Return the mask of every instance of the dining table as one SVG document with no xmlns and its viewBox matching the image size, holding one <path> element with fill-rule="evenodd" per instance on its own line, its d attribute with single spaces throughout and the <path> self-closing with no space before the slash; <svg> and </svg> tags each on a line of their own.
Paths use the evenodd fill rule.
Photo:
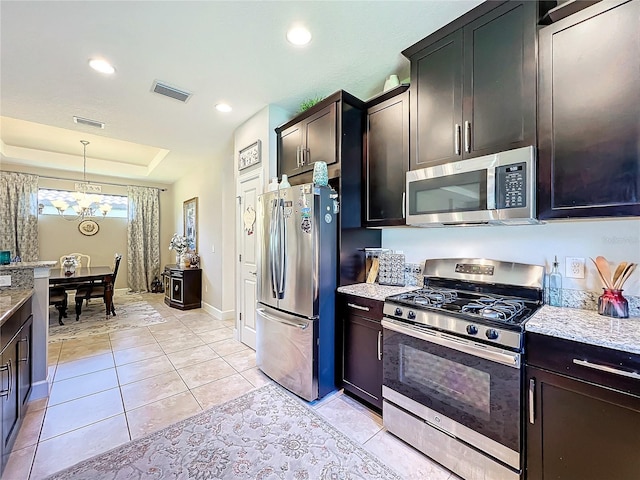
<svg viewBox="0 0 640 480">
<path fill-rule="evenodd" d="M 114 270 L 112 266 L 97 266 L 93 267 L 76 267 L 74 272 L 69 272 L 64 268 L 50 268 L 49 286 L 61 286 L 69 290 L 78 288 L 79 286 L 92 285 L 92 284 L 104 286 L 104 300 L 107 319 L 111 315 L 113 298 L 113 284 Z M 81 312 L 83 297 L 76 299 L 76 320 L 78 320 Z"/>
</svg>

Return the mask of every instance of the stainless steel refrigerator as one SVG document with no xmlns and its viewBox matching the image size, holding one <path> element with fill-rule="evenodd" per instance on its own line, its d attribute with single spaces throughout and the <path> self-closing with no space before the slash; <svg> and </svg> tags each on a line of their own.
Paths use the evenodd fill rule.
<svg viewBox="0 0 640 480">
<path fill-rule="evenodd" d="M 335 389 L 334 373 L 335 367 L 335 296 L 337 273 L 337 240 L 338 206 L 336 192 L 329 187 L 319 187 L 312 184 L 303 184 L 259 195 L 257 207 L 257 230 L 259 246 L 256 321 L 256 364 L 264 373 L 283 386 L 308 401 L 320 398 Z"/>
</svg>

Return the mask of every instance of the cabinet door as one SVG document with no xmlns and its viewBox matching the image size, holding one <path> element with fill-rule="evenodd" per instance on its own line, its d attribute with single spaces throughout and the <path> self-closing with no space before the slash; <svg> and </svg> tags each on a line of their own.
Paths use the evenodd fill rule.
<svg viewBox="0 0 640 480">
<path fill-rule="evenodd" d="M 640 471 L 640 457 L 637 451 L 640 444 L 640 398 L 536 368 L 526 367 L 527 384 L 531 389 L 529 397 L 529 411 L 527 415 L 527 480 L 571 480 L 632 479 L 637 478 Z"/>
<path fill-rule="evenodd" d="M 17 376 L 18 368 L 18 344 L 19 336 L 16 336 L 7 346 L 3 351 L 0 361 L 0 400 L 2 404 L 2 427 L 3 463 L 4 465 L 17 431 L 17 427 L 19 423 L 20 405 L 18 394 L 18 380 Z"/>
<path fill-rule="evenodd" d="M 343 325 L 343 373 L 342 377 L 346 389 L 357 395 L 378 408 L 382 408 L 382 328 L 380 322 L 355 315 L 345 315 Z"/>
<path fill-rule="evenodd" d="M 304 129 L 301 121 L 280 133 L 278 144 L 278 152 L 279 178 L 283 173 L 290 177 L 302 172 L 301 164 L 304 145 L 303 134 Z"/>
<path fill-rule="evenodd" d="M 369 226 L 396 225 L 405 223 L 404 206 L 405 176 L 409 163 L 409 93 L 406 92 L 370 108 L 367 113 L 366 140 L 365 181 L 366 186 L 365 199 L 365 224 Z"/>
<path fill-rule="evenodd" d="M 29 316 L 22 329 L 19 336 L 18 347 L 18 379 L 19 401 L 21 407 L 27 403 L 31 391 L 32 379 L 32 348 L 33 316 Z"/>
<path fill-rule="evenodd" d="M 507 2 L 464 27 L 464 50 L 463 157 L 468 158 L 536 144 L 536 24 L 537 2 Z"/>
<path fill-rule="evenodd" d="M 172 277 L 171 280 L 171 301 L 181 304 L 183 303 L 183 279 L 181 276 L 180 278 Z"/>
<path fill-rule="evenodd" d="M 410 165 L 412 170 L 461 159 L 462 99 L 462 69 L 463 39 L 462 30 L 458 30 L 421 51 L 411 58 L 411 135 L 412 139 Z"/>
<path fill-rule="evenodd" d="M 313 164 L 318 161 L 324 161 L 329 165 L 335 163 L 338 159 L 337 154 L 336 131 L 337 126 L 336 119 L 336 103 L 331 103 L 327 107 L 306 119 L 303 123 L 305 146 L 303 154 L 303 164 L 302 171 L 306 171 L 313 170 Z"/>
<path fill-rule="evenodd" d="M 540 30 L 539 215 L 541 219 L 602 216 L 640 216 L 640 89 L 638 82 L 640 71 L 640 1 L 601 2 Z"/>
</svg>

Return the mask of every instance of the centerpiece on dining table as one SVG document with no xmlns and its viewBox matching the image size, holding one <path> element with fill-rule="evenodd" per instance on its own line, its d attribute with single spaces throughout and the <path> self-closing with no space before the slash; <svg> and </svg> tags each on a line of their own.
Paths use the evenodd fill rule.
<svg viewBox="0 0 640 480">
<path fill-rule="evenodd" d="M 70 276 L 74 274 L 77 266 L 78 266 L 78 260 L 75 256 L 71 255 L 73 256 L 68 256 L 64 257 L 62 264 L 62 269 L 63 267 L 64 271 L 65 276 Z"/>
<path fill-rule="evenodd" d="M 169 250 L 174 250 L 176 253 L 176 261 L 177 265 L 181 268 L 186 268 L 186 254 L 188 250 L 188 242 L 186 237 L 177 233 L 175 233 L 171 239 L 169 246 Z"/>
</svg>

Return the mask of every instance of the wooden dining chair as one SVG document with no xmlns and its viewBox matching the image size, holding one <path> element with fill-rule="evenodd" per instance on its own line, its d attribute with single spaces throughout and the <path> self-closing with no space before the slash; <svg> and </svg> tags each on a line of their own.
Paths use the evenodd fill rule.
<svg viewBox="0 0 640 480">
<path fill-rule="evenodd" d="M 91 298 L 102 298 L 105 302 L 105 296 L 106 286 L 104 282 L 97 282 L 99 283 L 80 284 L 77 289 L 75 298 L 76 306 L 76 320 L 78 320 L 81 313 L 82 302 Z M 120 262 L 122 257 L 122 254 L 115 254 L 114 259 L 114 265 L 112 283 L 112 288 L 115 288 L 115 284 Z M 112 300 L 111 309 L 111 315 L 116 316 L 114 305 Z"/>
<path fill-rule="evenodd" d="M 64 286 L 50 286 L 49 289 L 49 305 L 53 305 L 58 310 L 59 314 L 59 324 L 64 325 L 62 318 L 67 318 L 67 313 L 66 313 L 68 302 L 68 295 L 65 290 Z"/>
<path fill-rule="evenodd" d="M 80 253 L 69 253 L 71 254 L 64 255 L 60 257 L 60 265 L 62 268 L 64 260 L 67 257 L 72 256 L 76 257 L 78 263 L 77 267 L 79 268 L 84 267 L 90 267 L 91 259 L 92 258 L 88 255 Z"/>
</svg>

